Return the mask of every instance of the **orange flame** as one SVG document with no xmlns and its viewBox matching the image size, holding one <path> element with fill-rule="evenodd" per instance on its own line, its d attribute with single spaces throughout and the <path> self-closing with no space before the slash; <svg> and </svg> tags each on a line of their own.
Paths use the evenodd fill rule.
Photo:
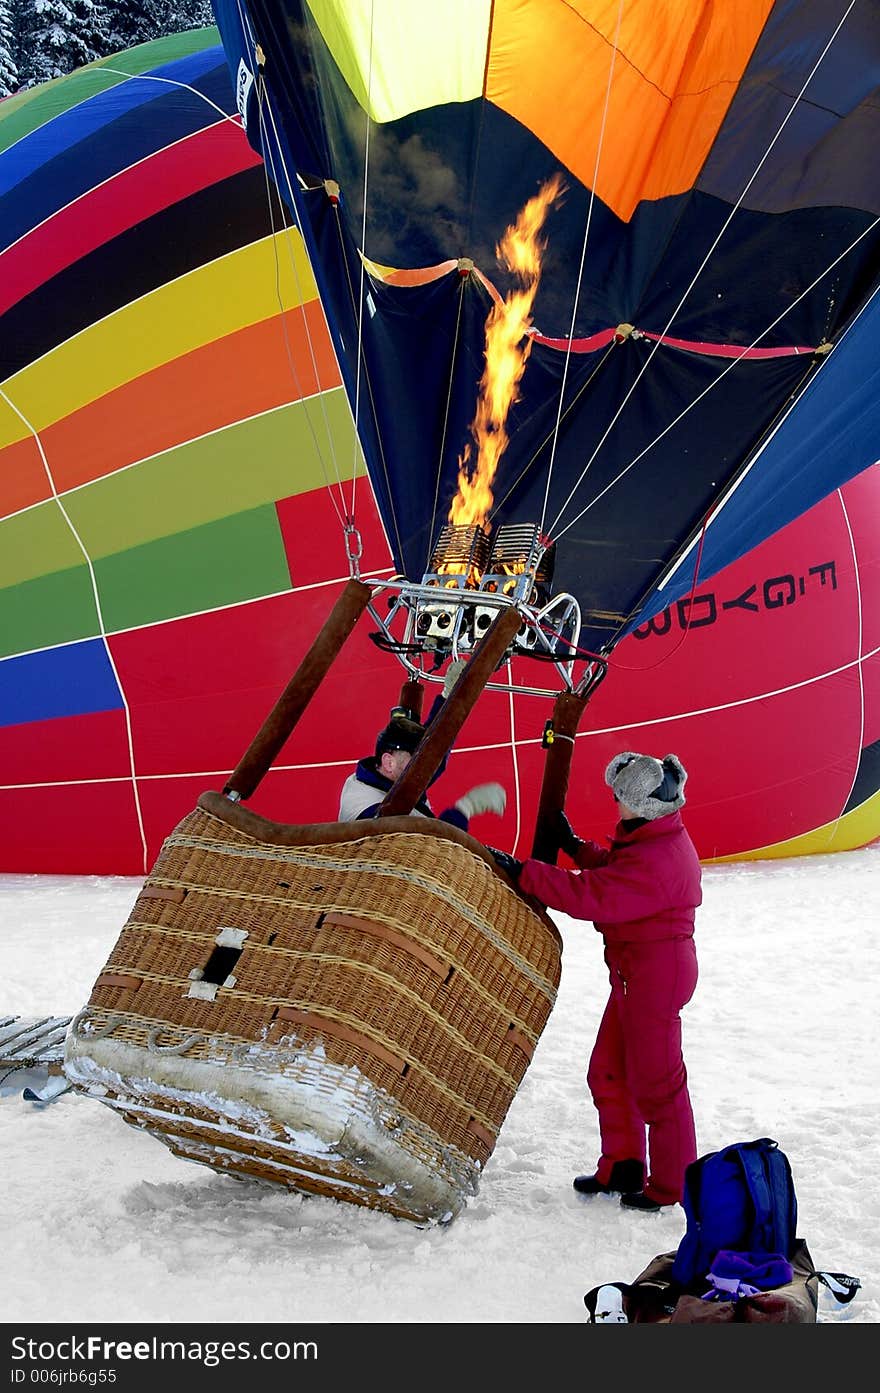
<svg viewBox="0 0 880 1393">
<path fill-rule="evenodd" d="M 470 468 L 472 450 L 470 442 L 459 457 L 458 491 L 447 518 L 454 525 L 477 525 L 488 531 L 487 522 L 493 501 L 493 484 L 499 463 L 509 440 L 505 424 L 510 407 L 519 397 L 519 385 L 532 346 L 530 317 L 541 274 L 541 258 L 547 242 L 539 237 L 550 208 L 565 191 L 562 176 L 556 173 L 520 211 L 516 223 L 508 228 L 495 250 L 500 260 L 522 283 L 522 288 L 511 291 L 504 300 L 494 304 L 487 319 L 485 360 L 477 407 L 471 431 L 477 450 L 476 464 Z"/>
</svg>

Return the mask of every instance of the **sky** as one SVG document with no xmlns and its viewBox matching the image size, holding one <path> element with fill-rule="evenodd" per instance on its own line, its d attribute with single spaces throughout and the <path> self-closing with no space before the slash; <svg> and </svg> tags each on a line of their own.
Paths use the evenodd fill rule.
<svg viewBox="0 0 880 1393">
<path fill-rule="evenodd" d="M 580 1198 L 571 1187 L 574 1174 L 594 1169 L 599 1134 L 583 1075 L 608 990 L 601 940 L 591 924 L 554 915 L 565 941 L 559 995 L 477 1190 L 451 1225 L 423 1228 L 345 1203 L 231 1178 L 179 1158 L 94 1099 L 70 1091 L 44 1106 L 23 1100 L 21 1072 L 0 1083 L 0 1231 L 3 1235 L 4 1322 L 217 1323 L 235 1327 L 265 1322 L 586 1324 L 584 1293 L 603 1282 L 632 1281 L 656 1254 L 675 1250 L 686 1226 L 680 1205 L 652 1215 L 624 1212 L 613 1197 Z M 880 844 L 858 851 L 796 859 L 705 867 L 696 934 L 701 980 L 683 1015 L 684 1044 L 700 1152 L 768 1135 L 785 1151 L 791 1164 L 799 1208 L 798 1230 L 817 1268 L 850 1273 L 863 1283 L 853 1302 L 841 1306 L 820 1286 L 819 1323 L 880 1322 L 880 1141 L 878 1135 L 880 848 Z M 2 875 L 0 899 L 4 969 L 0 1016 L 73 1015 L 85 1004 L 136 898 L 140 879 Z"/>
</svg>

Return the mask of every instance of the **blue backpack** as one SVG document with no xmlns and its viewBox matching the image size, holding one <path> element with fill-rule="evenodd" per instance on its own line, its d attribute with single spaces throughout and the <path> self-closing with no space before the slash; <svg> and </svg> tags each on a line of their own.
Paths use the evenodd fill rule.
<svg viewBox="0 0 880 1393">
<path fill-rule="evenodd" d="M 789 1161 L 774 1140 L 765 1138 L 734 1144 L 705 1155 L 686 1167 L 683 1200 L 687 1224 L 686 1232 L 677 1249 L 671 1273 L 672 1280 L 685 1288 L 704 1279 L 717 1253 L 723 1249 L 752 1253 L 776 1253 L 790 1259 L 796 1243 L 797 1205 Z"/>
</svg>

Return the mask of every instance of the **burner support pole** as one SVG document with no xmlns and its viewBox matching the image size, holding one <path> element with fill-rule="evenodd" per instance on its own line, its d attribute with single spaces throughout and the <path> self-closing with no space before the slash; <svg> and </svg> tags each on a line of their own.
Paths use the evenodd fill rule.
<svg viewBox="0 0 880 1393">
<path fill-rule="evenodd" d="M 388 793 L 378 811 L 378 816 L 408 815 L 427 788 L 436 771 L 451 748 L 461 727 L 519 629 L 522 621 L 518 611 L 514 606 L 502 609 L 474 650 L 473 654 L 450 694 L 428 728 L 418 748 L 403 773 Z"/>
<path fill-rule="evenodd" d="M 559 853 L 557 815 L 565 806 L 576 732 L 588 700 L 588 695 L 579 695 L 573 692 L 562 692 L 556 697 L 552 719 L 553 740 L 547 747 L 542 785 L 536 819 L 532 856 L 549 864 L 555 864 Z"/>
<path fill-rule="evenodd" d="M 410 713 L 415 721 L 421 722 L 424 694 L 424 684 L 412 679 L 406 681 L 402 684 L 399 704 Z"/>
</svg>

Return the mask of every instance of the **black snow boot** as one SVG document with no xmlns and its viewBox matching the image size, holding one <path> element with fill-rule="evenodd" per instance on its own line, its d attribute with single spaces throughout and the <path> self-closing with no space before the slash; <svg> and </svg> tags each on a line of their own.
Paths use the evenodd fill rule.
<svg viewBox="0 0 880 1393">
<path fill-rule="evenodd" d="M 622 1207 L 648 1213 L 655 1213 L 660 1211 L 664 1206 L 643 1192 L 637 1193 L 621 1193 L 620 1203 Z"/>
<path fill-rule="evenodd" d="M 642 1191 L 645 1180 L 645 1167 L 642 1162 L 632 1159 L 628 1159 L 613 1164 L 608 1184 L 601 1183 L 595 1174 L 576 1176 L 572 1184 L 578 1193 L 586 1195 L 605 1194 L 630 1194 Z"/>
</svg>

